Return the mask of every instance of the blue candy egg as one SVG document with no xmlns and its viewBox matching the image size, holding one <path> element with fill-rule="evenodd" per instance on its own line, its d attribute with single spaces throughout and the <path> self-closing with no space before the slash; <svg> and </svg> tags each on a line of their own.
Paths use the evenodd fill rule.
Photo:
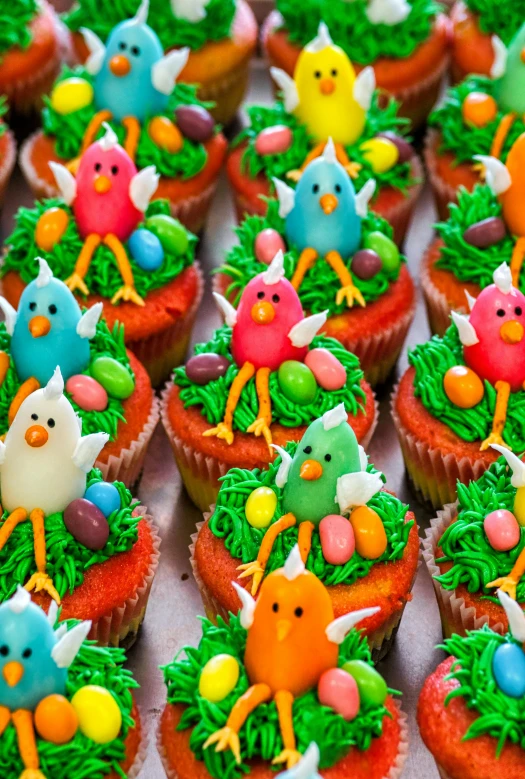
<svg viewBox="0 0 525 779">
<path fill-rule="evenodd" d="M 492 668 L 495 679 L 498 686 L 503 693 L 513 698 L 522 698 L 525 694 L 525 654 L 519 645 L 512 643 L 509 643 L 499 646 L 494 655 Z"/>
<path fill-rule="evenodd" d="M 164 250 L 159 239 L 153 232 L 142 228 L 133 232 L 129 239 L 128 245 L 132 256 L 139 267 L 147 271 L 152 271 L 156 270 L 161 266 L 164 259 Z"/>
<path fill-rule="evenodd" d="M 117 489 L 113 484 L 105 482 L 99 482 L 91 485 L 85 492 L 84 498 L 92 503 L 103 513 L 106 518 L 113 512 L 121 508 L 121 502 L 119 493 Z"/>
</svg>

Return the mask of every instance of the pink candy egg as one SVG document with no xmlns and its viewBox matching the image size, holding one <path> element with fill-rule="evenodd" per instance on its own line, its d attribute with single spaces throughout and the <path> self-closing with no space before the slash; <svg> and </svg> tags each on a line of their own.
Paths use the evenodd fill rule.
<svg viewBox="0 0 525 779">
<path fill-rule="evenodd" d="M 520 528 L 514 514 L 508 510 L 500 509 L 492 512 L 485 517 L 484 522 L 484 529 L 488 540 L 493 549 L 497 551 L 508 551 L 514 548 L 518 543 L 520 539 Z"/>
<path fill-rule="evenodd" d="M 315 348 L 308 352 L 305 359 L 305 363 L 310 369 L 314 375 L 318 383 L 322 388 L 330 391 L 334 391 L 342 388 L 345 384 L 347 379 L 346 370 L 340 361 L 329 351 L 323 348 Z"/>
<path fill-rule="evenodd" d="M 69 378 L 66 384 L 66 390 L 72 396 L 72 400 L 82 409 L 86 411 L 102 411 L 106 409 L 108 404 L 108 396 L 106 391 L 101 384 L 90 376 L 79 374 Z"/>
<path fill-rule="evenodd" d="M 322 550 L 324 558 L 329 564 L 336 565 L 344 565 L 353 556 L 355 549 L 355 538 L 353 529 L 349 520 L 339 515 L 330 515 L 323 518 L 319 525 L 319 530 Z"/>
<path fill-rule="evenodd" d="M 333 668 L 324 672 L 319 681 L 318 686 L 318 697 L 321 704 L 331 708 L 346 720 L 349 721 L 353 720 L 359 712 L 360 704 L 360 699 L 357 684 L 354 678 L 348 673 L 340 668 Z"/>
<path fill-rule="evenodd" d="M 269 265 L 272 261 L 279 250 L 286 252 L 286 248 L 285 243 L 281 235 L 275 229 L 268 228 L 261 231 L 256 237 L 254 246 L 256 258 L 262 263 Z"/>
<path fill-rule="evenodd" d="M 290 147 L 293 141 L 293 137 L 291 129 L 284 125 L 278 125 L 264 129 L 260 132 L 255 142 L 255 150 L 260 156 L 282 153 L 286 152 Z"/>
</svg>

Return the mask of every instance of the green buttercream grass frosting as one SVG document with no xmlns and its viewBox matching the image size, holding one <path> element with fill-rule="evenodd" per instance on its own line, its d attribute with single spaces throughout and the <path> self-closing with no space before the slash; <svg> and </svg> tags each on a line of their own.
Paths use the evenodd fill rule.
<svg viewBox="0 0 525 779">
<path fill-rule="evenodd" d="M 512 0 L 512 2 L 500 2 L 497 0 L 466 0 L 466 4 L 471 11 L 477 14 L 479 26 L 483 33 L 490 35 L 496 35 L 502 39 L 505 45 L 509 45 L 512 39 L 522 25 L 525 17 L 525 0 Z"/>
<path fill-rule="evenodd" d="M 242 159 L 243 170 L 253 179 L 262 172 L 270 180 L 274 177 L 284 180 L 290 186 L 296 186 L 293 181 L 286 178 L 287 172 L 301 168 L 312 145 L 309 138 L 307 129 L 293 115 L 286 112 L 282 102 L 278 102 L 272 106 L 251 106 L 248 110 L 249 124 L 236 139 L 235 144 L 247 143 Z M 359 148 L 364 141 L 374 138 L 380 133 L 389 131 L 405 136 L 409 121 L 397 115 L 398 103 L 392 99 L 386 107 L 380 107 L 379 102 L 380 96 L 377 90 L 373 97 L 363 132 L 357 143 L 345 147 L 349 158 L 352 162 L 359 163 L 362 167 L 353 183 L 357 192 L 371 177 L 377 181 L 376 197 L 382 187 L 392 187 L 405 193 L 415 182 L 409 162 L 396 164 L 392 169 L 382 173 L 374 173 L 371 165 Z M 257 137 L 262 130 L 276 125 L 284 125 L 291 128 L 293 136 L 292 144 L 286 152 L 272 155 L 259 155 L 255 147 Z M 350 7 L 360 0 L 354 0 Z"/>
<path fill-rule="evenodd" d="M 284 515 L 282 504 L 283 490 L 275 484 L 275 478 L 281 461 L 280 457 L 264 471 L 257 469 L 252 471 L 238 468 L 231 469 L 222 479 L 215 510 L 209 521 L 209 528 L 216 537 L 220 538 L 231 555 L 246 564 L 256 559 L 266 530 L 252 527 L 246 519 L 245 509 L 247 500 L 252 491 L 262 486 L 272 489 L 277 497 L 277 504 L 272 524 Z M 365 559 L 355 552 L 349 561 L 343 565 L 331 565 L 324 559 L 318 529 L 313 532 L 311 549 L 306 565 L 326 586 L 351 585 L 358 579 L 367 576 L 374 564 L 402 559 L 414 521 L 405 522 L 408 507 L 391 494 L 381 491 L 366 504 L 379 515 L 385 530 L 388 543 L 384 554 L 376 560 Z M 266 569 L 266 573 L 283 567 L 292 549 L 298 541 L 298 526 L 283 531 L 275 542 Z M 297 447 L 297 443 L 289 443 L 285 449 L 293 456 Z M 371 474 L 377 471 L 370 464 L 367 469 Z"/>
<path fill-rule="evenodd" d="M 65 527 L 63 512 L 58 512 L 45 517 L 45 526 L 47 553 L 47 572 L 51 578 L 61 598 L 70 593 L 83 583 L 85 572 L 93 565 L 104 562 L 115 555 L 130 550 L 138 540 L 138 527 L 141 517 L 132 515 L 139 502 L 133 501 L 130 491 L 120 482 L 113 482 L 120 495 L 121 508 L 108 515 L 109 535 L 106 545 L 99 551 L 92 551 L 77 541 Z M 24 585 L 35 571 L 33 528 L 31 522 L 27 521 L 18 525 L 0 552 L 0 602 L 4 601 L 13 595 L 18 585 Z M 93 469 L 87 476 L 87 487 L 104 480 L 99 469 Z M 7 510 L 1 518 L 5 521 L 8 515 Z"/>
<path fill-rule="evenodd" d="M 260 231 L 272 227 L 285 238 L 285 220 L 278 215 L 279 207 L 277 201 L 269 199 L 267 216 L 248 216 L 235 231 L 239 241 L 230 251 L 226 257 L 225 264 L 219 268 L 217 272 L 227 275 L 231 280 L 225 295 L 236 306 L 247 283 L 258 274 L 266 270 L 267 266 L 259 262 L 255 255 L 255 240 Z M 306 275 L 298 292 L 303 308 L 311 313 L 319 313 L 328 310 L 330 316 L 342 314 L 348 310 L 345 303 L 336 306 L 336 295 L 341 285 L 338 277 L 323 258 L 319 259 Z M 371 279 L 363 280 L 353 275 L 353 282 L 360 291 L 367 303 L 372 303 L 388 291 L 390 285 L 399 278 L 400 268 L 389 270 L 384 268 Z M 370 210 L 362 223 L 362 242 L 369 233 L 378 231 L 393 239 L 393 231 L 388 222 Z M 298 262 L 300 254 L 296 247 L 290 246 L 284 256 L 284 266 L 286 278 L 291 279 Z M 349 269 L 352 257 L 344 258 Z M 403 264 L 406 258 L 402 257 Z"/>
<path fill-rule="evenodd" d="M 270 764 L 283 748 L 275 702 L 261 705 L 249 716 L 239 733 L 242 764 L 238 766 L 230 750 L 216 753 L 214 745 L 203 751 L 203 745 L 209 736 L 225 725 L 229 714 L 236 700 L 248 690 L 249 683 L 244 663 L 247 632 L 240 624 L 239 617 L 231 615 L 229 626 L 220 616 L 216 627 L 207 619 L 202 620 L 203 635 L 198 648 L 188 647 L 184 649 L 185 657 L 177 656 L 174 661 L 163 668 L 168 704 L 182 704 L 185 708 L 178 730 L 192 728 L 190 747 L 199 761 L 203 761 L 209 773 L 216 779 L 239 779 L 250 771 L 247 761 L 260 760 Z M 299 751 L 303 753 L 313 740 L 318 744 L 320 752 L 320 768 L 324 769 L 336 764 L 354 747 L 361 751 L 368 750 L 374 738 L 381 737 L 384 717 L 390 715 L 386 707 L 361 702 L 361 709 L 353 721 L 346 721 L 333 710 L 320 704 L 315 689 L 293 700 L 293 725 Z M 222 653 L 231 655 L 238 660 L 240 672 L 239 679 L 233 691 L 219 703 L 207 701 L 199 694 L 199 680 L 202 669 L 211 658 Z M 370 651 L 366 641 L 357 630 L 352 629 L 339 648 L 339 667 L 350 660 L 360 660 L 372 666 Z"/>
<path fill-rule="evenodd" d="M 516 547 L 507 552 L 497 551 L 490 544 L 484 530 L 484 519 L 489 513 L 503 508 L 512 512 L 517 489 L 511 485 L 511 474 L 503 457 L 490 466 L 481 478 L 466 485 L 458 483 L 458 517 L 445 531 L 439 543 L 443 555 L 436 560 L 437 563 L 452 563 L 452 568 L 436 578 L 445 589 L 454 590 L 460 584 L 465 585 L 470 593 L 481 593 L 492 598 L 495 594 L 494 588 L 487 588 L 488 584 L 501 577 L 509 575 L 520 553 L 525 547 L 525 528 L 520 529 L 520 540 Z M 517 588 L 517 600 L 525 603 L 525 582 L 522 578 Z"/>
<path fill-rule="evenodd" d="M 8 110 L 7 101 L 5 96 L 0 96 L 0 138 L 7 130 L 7 126 L 3 120 L 2 122 L 2 117 L 4 117 Z"/>
<path fill-rule="evenodd" d="M 327 411 L 343 402 L 348 413 L 354 416 L 362 409 L 366 396 L 361 384 L 363 373 L 359 366 L 359 360 L 355 355 L 349 352 L 334 339 L 316 335 L 312 343 L 312 348 L 326 348 L 341 362 L 347 372 L 347 380 L 345 386 L 336 391 L 327 391 L 318 386 L 314 400 L 310 404 L 300 405 L 287 399 L 280 389 L 276 372 L 270 373 L 269 386 L 272 409 L 272 421 L 290 428 L 309 424 Z M 195 354 L 212 353 L 224 356 L 230 360 L 232 364 L 223 376 L 204 385 L 195 384 L 188 379 L 185 366 L 176 368 L 174 374 L 174 383 L 181 388 L 180 396 L 185 408 L 200 406 L 202 414 L 212 426 L 219 424 L 224 416 L 229 390 L 240 369 L 233 360 L 231 349 L 232 329 L 225 324 L 216 331 L 213 337 L 208 343 L 200 344 L 195 347 Z M 233 429 L 243 432 L 258 418 L 258 403 L 255 379 L 251 378 L 243 389 L 234 414 Z"/>
<path fill-rule="evenodd" d="M 0 10 L 0 64 L 1 66 L 2 54 L 14 47 L 18 47 L 22 49 L 27 49 L 30 45 L 32 41 L 32 35 L 29 26 L 32 21 L 39 11 L 38 5 L 36 0 L 9 0 L 9 2 L 2 3 Z"/>
<path fill-rule="evenodd" d="M 468 409 L 462 409 L 452 403 L 445 393 L 443 383 L 444 375 L 449 368 L 465 364 L 462 347 L 456 326 L 452 324 L 442 338 L 435 336 L 426 343 L 415 347 L 409 354 L 409 362 L 415 368 L 414 389 L 415 395 L 432 415 L 447 426 L 458 436 L 465 441 L 484 441 L 491 432 L 497 394 L 495 388 L 486 380 L 484 398 L 475 407 Z M 525 448 L 525 392 L 521 390 L 510 395 L 508 407 L 507 419 L 503 432 L 503 438 L 513 451 L 522 452 Z"/>
<path fill-rule="evenodd" d="M 37 748 L 40 760 L 40 769 L 45 776 L 54 779 L 73 779 L 77 778 L 101 779 L 113 772 L 124 779 L 126 775 L 120 767 L 126 758 L 125 741 L 135 722 L 131 715 L 133 705 L 132 690 L 139 687 L 129 671 L 122 667 L 126 659 L 123 649 L 96 646 L 93 641 L 85 641 L 68 671 L 65 696 L 69 701 L 79 689 L 88 685 L 98 685 L 108 690 L 117 704 L 122 714 L 122 727 L 117 739 L 101 746 L 85 736 L 79 730 L 71 741 L 63 745 L 57 745 L 37 737 Z M 2 779 L 19 779 L 24 769 L 20 754 L 14 725 L 10 723 L 0 739 L 0 764 L 2 768 Z M 77 620 L 67 620 L 69 631 L 77 624 Z"/>
<path fill-rule="evenodd" d="M 441 6 L 433 0 L 407 0 L 412 7 L 411 11 L 405 20 L 394 26 L 383 24 L 373 24 L 366 15 L 366 10 L 369 0 L 354 0 L 350 3 L 346 0 L 277 0 L 276 5 L 284 19 L 286 29 L 292 42 L 304 46 L 315 38 L 320 20 L 325 22 L 335 43 L 341 47 L 354 62 L 365 65 L 371 64 L 380 58 L 389 57 L 399 59 L 409 57 L 417 47 L 429 38 L 435 18 Z"/>
<path fill-rule="evenodd" d="M 5 241 L 8 248 L 1 272 L 3 276 L 10 271 L 18 273 L 26 285 L 38 275 L 38 264 L 34 262 L 34 257 L 40 256 L 47 260 L 55 276 L 63 280 L 71 276 L 83 245 L 71 208 L 58 198 L 54 198 L 35 203 L 34 208 L 20 208 L 15 217 L 16 226 L 13 232 Z M 157 271 L 142 270 L 128 253 L 137 292 L 144 299 L 149 292 L 167 285 L 178 276 L 186 268 L 193 264 L 197 238 L 188 231 L 189 243 L 188 251 L 179 256 L 166 251 L 163 263 Z M 90 292 L 110 299 L 123 285 L 114 255 L 108 247 L 100 245 L 94 255 L 85 280 Z M 48 252 L 37 246 L 35 240 L 35 229 L 40 216 L 51 207 L 59 207 L 66 211 L 69 217 L 69 223 L 60 241 Z M 162 200 L 151 202 L 146 212 L 146 217 L 160 213 L 170 215 L 169 202 Z"/>
<path fill-rule="evenodd" d="M 191 22 L 173 15 L 169 0 L 151 0 L 148 15 L 147 23 L 157 33 L 165 50 L 189 46 L 193 50 L 201 49 L 208 41 L 218 41 L 229 37 L 237 5 L 236 0 L 209 0 L 205 8 L 206 16 L 200 22 Z M 105 42 L 114 26 L 134 16 L 140 4 L 140 0 L 113 0 L 101 9 L 100 0 L 79 0 L 71 11 L 64 15 L 63 20 L 72 31 L 79 31 L 83 26 L 91 29 Z"/>
</svg>

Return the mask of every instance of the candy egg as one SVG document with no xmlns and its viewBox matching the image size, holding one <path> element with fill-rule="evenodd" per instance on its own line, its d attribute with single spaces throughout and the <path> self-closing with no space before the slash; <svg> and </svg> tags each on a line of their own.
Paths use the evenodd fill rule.
<svg viewBox="0 0 525 779">
<path fill-rule="evenodd" d="M 508 696 L 514 698 L 522 698 L 525 694 L 525 654 L 520 646 L 514 643 L 507 643 L 499 646 L 496 651 L 493 658 L 492 667 L 493 673 L 497 684 L 501 691 Z"/>
<path fill-rule="evenodd" d="M 108 482 L 101 481 L 92 484 L 85 492 L 84 499 L 94 504 L 103 514 L 107 519 L 114 511 L 121 509 L 121 501 L 119 492 L 115 485 Z"/>
<path fill-rule="evenodd" d="M 205 385 L 214 380 L 218 379 L 226 373 L 231 364 L 229 360 L 225 357 L 214 353 L 203 353 L 190 358 L 186 365 L 186 375 L 189 380 L 199 385 Z"/>
<path fill-rule="evenodd" d="M 122 715 L 118 705 L 109 691 L 104 688 L 94 685 L 88 685 L 79 689 L 73 697 L 71 702 L 78 716 L 80 730 L 86 737 L 99 744 L 104 744 L 114 740 L 119 734 L 122 724 Z"/>
<path fill-rule="evenodd" d="M 387 547 L 387 539 L 385 530 L 382 522 L 378 514 L 372 509 L 367 506 L 360 506 L 354 510 L 350 516 L 350 520 L 355 536 L 355 547 L 357 551 L 363 558 L 373 560 L 377 559 L 383 555 Z"/>
<path fill-rule="evenodd" d="M 266 128 L 259 133 L 255 142 L 255 151 L 261 156 L 277 154 L 286 152 L 292 144 L 293 140 L 293 135 L 291 129 L 284 125 L 274 125 L 276 126 Z"/>
<path fill-rule="evenodd" d="M 107 542 L 109 534 L 109 526 L 106 518 L 100 509 L 88 500 L 84 498 L 80 498 L 72 501 L 66 508 L 64 512 L 64 523 L 67 529 L 78 542 L 90 550 L 97 551 L 103 548 Z"/>
<path fill-rule="evenodd" d="M 53 694 L 48 696 L 40 701 L 35 710 L 34 717 L 35 728 L 43 740 L 55 744 L 65 744 L 73 739 L 78 729 L 79 723 L 77 714 L 73 706 L 64 696 L 57 694 Z"/>
<path fill-rule="evenodd" d="M 484 386 L 481 380 L 476 373 L 466 366 L 458 365 L 447 370 L 443 380 L 443 385 L 445 393 L 451 402 L 460 408 L 468 409 L 473 407 L 481 401 L 484 395 Z"/>
<path fill-rule="evenodd" d="M 383 137 L 376 137 L 364 142 L 360 145 L 360 149 L 366 159 L 370 164 L 374 173 L 382 173 L 386 172 L 392 168 L 398 163 L 399 157 L 399 152 L 398 148 L 390 139 Z"/>
<path fill-rule="evenodd" d="M 414 147 L 404 138 L 390 131 L 386 131 L 378 134 L 378 137 L 386 138 L 396 146 L 399 156 L 398 163 L 404 163 L 410 160 L 415 154 Z"/>
<path fill-rule="evenodd" d="M 381 675 L 374 668 L 364 661 L 358 660 L 353 660 L 345 663 L 341 668 L 352 676 L 356 682 L 361 702 L 373 705 L 383 705 L 386 699 L 388 692 L 387 684 Z"/>
<path fill-rule="evenodd" d="M 148 133 L 150 137 L 157 146 L 171 154 L 175 154 L 181 150 L 183 145 L 183 138 L 179 129 L 175 126 L 171 120 L 164 116 L 156 116 L 150 122 L 148 126 Z"/>
<path fill-rule="evenodd" d="M 513 512 L 521 528 L 525 526 L 525 487 L 521 487 L 517 489 L 514 501 Z"/>
<path fill-rule="evenodd" d="M 239 664 L 236 658 L 227 654 L 219 654 L 208 661 L 201 672 L 199 680 L 199 693 L 205 699 L 216 703 L 221 701 L 231 693 L 237 684 L 239 677 Z"/>
<path fill-rule="evenodd" d="M 336 565 L 343 565 L 350 560 L 355 550 L 355 538 L 353 529 L 351 523 L 345 518 L 339 515 L 328 515 L 322 519 L 319 525 L 319 531 L 322 551 L 325 559 L 329 564 Z"/>
<path fill-rule="evenodd" d="M 504 239 L 507 233 L 506 226 L 503 220 L 498 217 L 490 217 L 474 224 L 467 228 L 463 234 L 463 239 L 469 244 L 478 248 L 486 248 L 500 242 Z"/>
<path fill-rule="evenodd" d="M 324 348 L 315 348 L 307 353 L 305 360 L 305 364 L 312 372 L 318 384 L 325 390 L 334 391 L 340 389 L 345 386 L 347 378 L 346 370 L 340 361 L 328 350 Z"/>
<path fill-rule="evenodd" d="M 156 235 L 159 239 L 165 251 L 173 254 L 179 256 L 183 254 L 187 251 L 189 244 L 189 240 L 188 233 L 182 224 L 177 220 L 168 215 L 162 214 L 157 214 L 150 217 L 146 220 L 145 227 Z"/>
<path fill-rule="evenodd" d="M 359 712 L 360 704 L 360 698 L 357 684 L 354 678 L 341 668 L 333 668 L 324 672 L 319 680 L 317 693 L 321 705 L 329 707 L 346 720 L 351 721 L 356 717 Z"/>
<path fill-rule="evenodd" d="M 365 248 L 370 249 L 377 253 L 381 260 L 384 269 L 390 272 L 394 272 L 399 268 L 401 260 L 399 249 L 396 244 L 392 240 L 382 233 L 378 231 L 374 231 L 366 236 L 364 243 Z"/>
<path fill-rule="evenodd" d="M 158 237 L 151 231 L 141 228 L 133 232 L 130 237 L 128 243 L 130 252 L 137 265 L 144 270 L 149 271 L 157 270 L 162 264 L 164 259 L 164 251 L 161 243 Z"/>
<path fill-rule="evenodd" d="M 516 519 L 513 513 L 504 509 L 500 509 L 491 512 L 484 518 L 484 530 L 491 547 L 497 551 L 508 551 L 513 548 L 519 543 L 520 537 L 520 528 Z"/>
<path fill-rule="evenodd" d="M 200 106 L 181 105 L 177 108 L 175 113 L 178 126 L 183 135 L 190 140 L 200 143 L 204 143 L 212 137 L 215 127 L 214 119 L 211 115 L 204 107 Z"/>
<path fill-rule="evenodd" d="M 381 259 L 377 253 L 371 249 L 360 249 L 354 256 L 351 263 L 351 270 L 354 275 L 363 280 L 369 280 L 378 274 L 382 268 L 382 263 Z"/>
<path fill-rule="evenodd" d="M 498 107 L 495 99 L 491 96 L 481 92 L 471 92 L 465 99 L 462 106 L 462 113 L 465 123 L 478 127 L 483 127 L 495 119 L 498 111 Z"/>
<path fill-rule="evenodd" d="M 306 405 L 314 401 L 317 390 L 317 386 L 315 378 L 312 372 L 308 366 L 298 361 L 289 360 L 282 363 L 278 371 L 278 380 L 281 390 L 287 399 L 300 405 Z"/>
<path fill-rule="evenodd" d="M 256 238 L 254 248 L 256 258 L 262 263 L 269 265 L 279 251 L 286 252 L 286 248 L 285 243 L 281 235 L 275 230 L 271 228 L 267 228 L 259 232 Z"/>
<path fill-rule="evenodd" d="M 90 368 L 92 376 L 102 385 L 110 396 L 122 400 L 130 397 L 135 388 L 134 381 L 130 373 L 125 366 L 112 357 L 102 356 L 94 360 Z"/>
<path fill-rule="evenodd" d="M 246 517 L 249 524 L 253 527 L 261 529 L 267 528 L 273 518 L 277 504 L 277 497 L 275 493 L 271 488 L 265 487 L 259 487 L 252 491 L 247 500 L 245 508 Z"/>
<path fill-rule="evenodd" d="M 89 82 L 82 78 L 76 77 L 72 77 L 63 80 L 56 85 L 52 91 L 50 100 L 52 108 L 58 113 L 62 115 L 66 115 L 79 110 L 91 104 L 94 97 L 94 92 L 93 88 Z"/>
<path fill-rule="evenodd" d="M 77 404 L 80 408 L 86 411 L 103 411 L 107 408 L 108 402 L 108 396 L 106 391 L 100 383 L 91 377 L 83 374 L 78 374 L 69 378 L 66 383 L 66 391 L 71 395 L 73 402 Z"/>
<path fill-rule="evenodd" d="M 60 240 L 67 228 L 69 220 L 69 216 L 64 209 L 57 207 L 52 207 L 43 213 L 38 220 L 35 230 L 35 241 L 39 249 L 49 253 Z"/>
</svg>

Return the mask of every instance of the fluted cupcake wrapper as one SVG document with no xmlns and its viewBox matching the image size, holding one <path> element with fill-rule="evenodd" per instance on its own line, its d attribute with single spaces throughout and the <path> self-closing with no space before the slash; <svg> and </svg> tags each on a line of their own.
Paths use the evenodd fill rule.
<svg viewBox="0 0 525 779">
<path fill-rule="evenodd" d="M 3 206 L 6 192 L 9 181 L 16 162 L 17 148 L 13 133 L 9 130 L 6 130 L 5 134 L 8 140 L 6 152 L 0 163 L 0 208 Z"/>
<path fill-rule="evenodd" d="M 450 325 L 451 308 L 445 294 L 438 290 L 431 279 L 427 260 L 431 252 L 435 251 L 435 245 L 433 241 L 427 250 L 421 265 L 420 280 L 421 286 L 425 301 L 430 328 L 432 333 L 442 336 L 446 331 Z M 457 309 L 459 313 L 468 313 L 465 305 L 464 309 Z"/>
<path fill-rule="evenodd" d="M 151 730 L 146 725 L 143 709 L 137 706 L 141 725 L 141 740 L 135 760 L 133 764 L 127 773 L 127 779 L 137 779 L 145 763 L 151 739 Z"/>
<path fill-rule="evenodd" d="M 449 204 L 458 202 L 458 190 L 443 179 L 437 171 L 436 148 L 438 134 L 437 130 L 429 129 L 425 137 L 423 155 L 430 184 L 433 192 L 440 221 L 447 221 L 450 215 Z"/>
</svg>

